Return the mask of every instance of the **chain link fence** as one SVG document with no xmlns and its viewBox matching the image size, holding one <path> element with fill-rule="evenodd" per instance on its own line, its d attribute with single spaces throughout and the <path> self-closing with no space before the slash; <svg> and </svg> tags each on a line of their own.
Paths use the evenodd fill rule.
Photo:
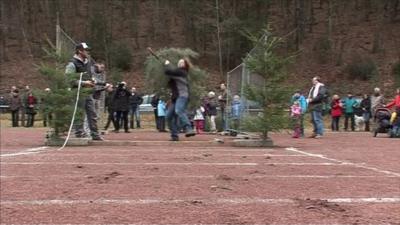
<svg viewBox="0 0 400 225">
<path fill-rule="evenodd" d="M 231 107 L 233 100 L 234 96 L 237 95 L 240 97 L 242 106 L 242 116 L 248 116 L 252 113 L 257 113 L 263 110 L 258 106 L 256 102 L 251 101 L 247 99 L 245 93 L 246 91 L 246 87 L 251 86 L 263 86 L 265 81 L 263 77 L 257 74 L 252 73 L 247 67 L 244 59 L 243 62 L 233 69 L 227 73 L 227 86 L 228 96 L 227 103 L 229 107 L 228 108 L 226 117 L 228 126 L 232 123 L 231 118 L 232 120 L 231 113 Z M 247 54 L 246 58 L 250 56 L 259 50 L 258 45 L 257 45 Z M 258 41 L 263 41 L 268 37 L 264 34 Z"/>
</svg>

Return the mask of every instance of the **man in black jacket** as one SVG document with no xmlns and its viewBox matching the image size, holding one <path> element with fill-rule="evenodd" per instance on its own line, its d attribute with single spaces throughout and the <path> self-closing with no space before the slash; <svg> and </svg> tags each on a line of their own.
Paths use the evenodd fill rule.
<svg viewBox="0 0 400 225">
<path fill-rule="evenodd" d="M 115 132 L 119 132 L 121 121 L 122 119 L 123 121 L 124 129 L 126 133 L 130 133 L 128 129 L 128 121 L 129 105 L 129 101 L 131 93 L 126 88 L 126 82 L 122 82 L 118 84 L 117 88 L 113 97 L 113 103 L 114 109 L 116 113 L 115 130 Z"/>
<path fill-rule="evenodd" d="M 168 86 L 171 90 L 172 94 L 171 99 L 171 103 L 168 108 L 167 114 L 167 118 L 170 131 L 171 135 L 171 141 L 179 141 L 179 137 L 178 134 L 181 127 L 184 128 L 186 137 L 194 136 L 196 134 L 193 130 L 191 126 L 190 122 L 186 114 L 186 108 L 188 104 L 189 98 L 189 91 L 188 74 L 190 65 L 187 59 L 180 59 L 178 62 L 177 68 L 171 68 L 169 60 L 164 61 L 166 66 L 165 73 L 169 78 Z"/>
</svg>

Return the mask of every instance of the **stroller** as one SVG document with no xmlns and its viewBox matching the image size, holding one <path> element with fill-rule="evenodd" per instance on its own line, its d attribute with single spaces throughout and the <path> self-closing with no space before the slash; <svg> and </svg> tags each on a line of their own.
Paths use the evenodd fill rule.
<svg viewBox="0 0 400 225">
<path fill-rule="evenodd" d="M 374 121 L 376 124 L 376 126 L 374 130 L 374 137 L 376 137 L 378 133 L 385 133 L 390 135 L 392 126 L 390 122 L 391 114 L 390 110 L 386 108 L 377 108 L 375 112 Z"/>
</svg>

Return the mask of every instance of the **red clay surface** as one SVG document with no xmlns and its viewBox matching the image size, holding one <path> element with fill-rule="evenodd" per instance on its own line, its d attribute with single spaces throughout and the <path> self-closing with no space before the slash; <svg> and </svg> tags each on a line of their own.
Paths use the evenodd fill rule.
<svg viewBox="0 0 400 225">
<path fill-rule="evenodd" d="M 104 146 L 70 147 L 57 151 L 54 147 L 42 148 L 46 129 L 40 128 L 1 128 L 0 219 L 1 224 L 322 224 L 400 224 L 400 139 L 374 138 L 368 133 L 329 133 L 322 139 L 293 139 L 287 134 L 273 134 L 272 138 L 277 146 L 273 148 L 238 148 L 230 146 L 231 138 L 213 135 L 201 135 L 189 139 L 181 137 L 182 142 L 170 145 L 168 133 L 160 133 L 150 130 L 134 130 L 130 133 L 110 133 L 104 137 L 109 140 L 126 140 L 137 141 L 138 146 Z M 212 143 L 215 138 L 224 139 L 224 144 Z M 140 145 L 141 141 L 146 141 L 146 145 Z M 155 146 L 148 142 L 154 141 Z"/>
</svg>

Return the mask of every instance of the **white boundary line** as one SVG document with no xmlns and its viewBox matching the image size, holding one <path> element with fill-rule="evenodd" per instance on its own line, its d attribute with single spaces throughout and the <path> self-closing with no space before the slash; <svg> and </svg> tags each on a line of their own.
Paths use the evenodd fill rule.
<svg viewBox="0 0 400 225">
<path fill-rule="evenodd" d="M 400 173 L 384 170 L 377 168 L 369 166 L 366 166 L 365 163 L 360 164 L 356 163 L 349 162 L 336 159 L 332 158 L 326 157 L 320 154 L 315 154 L 299 150 L 295 148 L 286 148 L 287 151 L 290 151 L 302 154 L 309 156 L 323 159 L 335 162 L 337 163 L 350 165 L 355 167 L 362 168 L 375 171 L 376 172 L 378 172 L 394 176 L 399 177 L 400 177 Z"/>
<path fill-rule="evenodd" d="M 82 224 L 83 223 L 77 224 L 76 223 L 70 224 L 72 223 L 66 224 L 60 224 L 58 223 L 54 225 L 232 225 L 232 223 L 226 224 L 210 224 L 202 223 L 184 224 L 180 223 L 168 224 L 161 223 L 163 224 L 155 224 L 137 223 L 133 223 L 115 224 L 109 223 L 105 224 L 101 224 L 97 223 L 96 224 L 92 223 L 88 223 Z M 349 224 L 329 223 L 318 224 L 312 223 L 295 223 L 285 224 L 277 223 L 259 224 L 247 223 L 243 225 L 354 225 L 354 223 Z M 25 223 L 23 224 L 13 223 L 9 224 L 1 223 L 0 225 L 50 225 L 48 224 L 44 224 L 40 223 L 30 224 Z M 363 223 L 363 225 L 393 225 L 393 223 L 383 223 L 375 224 L 367 223 Z"/>
<path fill-rule="evenodd" d="M 256 166 L 260 164 L 256 163 L 237 163 L 239 162 L 227 163 L 218 162 L 212 163 L 194 163 L 186 162 L 178 163 L 174 162 L 146 163 L 98 163 L 76 162 L 59 162 L 56 161 L 52 162 L 3 162 L 0 164 L 5 165 L 55 165 L 53 164 L 60 165 L 121 165 L 125 166 L 146 165 L 157 165 L 161 166 L 166 165 L 190 166 L 188 165 L 197 166 L 195 165 L 202 166 Z"/>
<path fill-rule="evenodd" d="M 144 165 L 142 166 L 151 165 L 166 166 L 170 165 L 183 166 L 252 166 L 265 165 L 269 166 L 280 165 L 305 166 L 354 166 L 350 163 L 281 163 L 277 162 L 257 163 L 252 162 L 244 163 L 234 162 L 230 163 L 218 162 L 160 162 L 138 163 L 117 163 L 119 162 L 114 163 L 106 162 L 102 163 L 74 162 L 59 162 L 55 161 L 53 162 L 2 162 L 1 165 L 104 165 L 112 165 L 131 166 L 135 166 Z M 398 175 L 394 174 L 389 174 L 392 175 Z"/>
<path fill-rule="evenodd" d="M 41 146 L 43 147 L 30 148 L 19 152 L 11 153 L 1 154 L 0 157 L 11 157 L 15 156 L 24 155 L 36 154 L 44 151 L 50 147 L 46 146 Z"/>
<path fill-rule="evenodd" d="M 107 204 L 130 205 L 160 204 L 166 204 L 189 203 L 195 201 L 200 203 L 209 204 L 279 204 L 295 204 L 299 202 L 299 200 L 293 199 L 279 199 L 257 198 L 227 198 L 205 199 L 191 199 L 186 199 L 104 199 L 82 200 L 53 199 L 51 200 L 4 200 L 0 202 L 1 205 L 64 205 L 87 204 Z M 356 203 L 360 204 L 365 203 L 387 203 L 400 204 L 400 197 L 383 197 L 381 198 L 341 198 L 321 199 L 317 199 L 319 200 L 326 201 L 332 203 Z"/>
<path fill-rule="evenodd" d="M 155 148 L 159 146 L 131 146 L 132 148 L 126 149 L 126 146 L 93 146 L 94 148 L 88 149 L 84 149 L 85 152 L 90 152 L 95 151 L 102 152 L 105 148 L 109 152 L 130 152 L 128 153 L 137 152 L 164 152 L 168 153 L 181 152 L 243 152 L 275 152 L 279 150 L 269 149 L 228 149 L 220 147 L 218 148 L 207 148 L 209 147 L 202 148 L 198 148 L 191 146 L 185 147 L 185 149 L 176 149 L 175 145 L 173 149 L 167 149 L 164 147 L 172 147 L 170 146 L 162 146 L 165 148 Z M 72 153 L 73 152 L 82 152 L 82 148 L 87 147 L 76 147 L 70 148 L 69 147 L 68 152 Z M 124 149 L 119 149 L 119 147 L 122 148 Z M 153 147 L 149 149 L 148 147 Z"/>
<path fill-rule="evenodd" d="M 162 153 L 157 155 L 166 156 L 170 155 L 172 157 L 186 157 L 190 156 L 209 157 L 209 158 L 216 157 L 228 157 L 226 156 L 233 157 L 268 157 L 266 156 L 273 157 L 311 157 L 303 154 L 266 154 L 227 154 L 225 153 L 221 154 L 215 153 L 211 153 L 207 155 L 209 153 L 199 153 L 193 152 L 191 153 L 175 155 L 171 153 Z M 148 152 L 145 153 L 147 154 L 142 154 L 140 155 L 136 153 L 129 154 L 125 154 L 117 153 L 116 154 L 110 153 L 96 153 L 95 155 L 96 159 L 101 156 L 125 157 L 135 156 L 136 158 L 139 157 L 145 157 L 149 156 Z M 59 157 L 78 157 L 89 156 L 93 159 L 93 153 L 80 152 L 74 153 L 65 153 L 68 151 L 63 151 L 63 153 L 59 154 L 54 154 L 50 156 Z M 44 157 L 49 157 L 49 155 L 44 155 Z"/>
<path fill-rule="evenodd" d="M 335 178 L 333 179 L 342 178 L 398 178 L 395 176 L 374 176 L 364 175 L 366 176 L 360 175 L 254 175 L 254 176 L 251 175 L 247 176 L 232 176 L 231 179 L 247 179 L 252 178 L 252 179 L 275 178 L 307 178 L 326 179 Z M 136 176 L 137 175 L 119 175 L 115 177 L 122 178 L 126 178 L 149 179 L 159 178 L 178 179 L 193 179 L 191 178 L 200 179 L 212 179 L 210 178 L 218 179 L 218 176 L 212 175 L 178 175 L 174 176 L 160 175 Z M 84 176 L 76 175 L 46 175 L 46 178 L 58 179 L 63 178 L 93 178 L 107 176 L 110 174 L 96 174 L 94 175 L 82 175 Z M 27 176 L 0 176 L 0 179 L 18 179 L 20 178 L 39 179 L 42 181 L 49 180 L 39 176 L 31 176 L 25 175 Z"/>
</svg>

